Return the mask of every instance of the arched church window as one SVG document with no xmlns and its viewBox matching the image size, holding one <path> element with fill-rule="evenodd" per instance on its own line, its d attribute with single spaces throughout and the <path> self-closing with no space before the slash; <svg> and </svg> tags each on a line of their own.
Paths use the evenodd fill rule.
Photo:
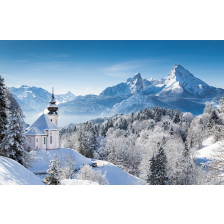
<svg viewBox="0 0 224 224">
<path fill-rule="evenodd" d="M 50 135 L 50 144 L 52 144 L 52 132 Z"/>
</svg>

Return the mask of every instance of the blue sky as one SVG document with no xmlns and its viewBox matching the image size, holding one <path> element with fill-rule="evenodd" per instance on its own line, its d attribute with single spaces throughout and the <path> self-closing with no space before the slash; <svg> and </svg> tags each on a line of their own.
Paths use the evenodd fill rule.
<svg viewBox="0 0 224 224">
<path fill-rule="evenodd" d="M 18 87 L 22 85 L 37 86 L 44 88 L 50 91 L 54 85 L 56 93 L 64 93 L 70 90 L 77 95 L 94 94 L 98 94 L 105 88 L 124 81 L 139 71 L 144 78 L 150 78 L 159 79 L 167 75 L 172 68 L 174 64 L 181 64 L 193 74 L 209 84 L 217 87 L 224 88 L 224 41 L 0 41 L 0 73 L 5 79 L 6 85 Z"/>
</svg>

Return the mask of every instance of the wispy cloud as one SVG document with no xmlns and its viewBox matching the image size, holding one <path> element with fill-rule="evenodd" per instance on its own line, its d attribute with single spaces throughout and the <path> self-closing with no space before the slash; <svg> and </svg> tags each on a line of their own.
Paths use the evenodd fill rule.
<svg viewBox="0 0 224 224">
<path fill-rule="evenodd" d="M 135 73 L 140 72 L 141 68 L 147 64 L 153 63 L 154 59 L 153 61 L 149 59 L 143 59 L 141 60 L 137 60 L 121 62 L 121 63 L 114 64 L 110 66 L 103 68 L 105 75 L 113 77 L 119 77 L 123 78 L 129 76 L 134 72 Z"/>
<path fill-rule="evenodd" d="M 137 61 L 127 61 L 129 62 L 124 62 L 116 64 L 113 65 L 106 68 L 104 69 L 108 72 L 118 72 L 130 70 L 137 68 L 138 68 L 143 64 Z"/>
</svg>

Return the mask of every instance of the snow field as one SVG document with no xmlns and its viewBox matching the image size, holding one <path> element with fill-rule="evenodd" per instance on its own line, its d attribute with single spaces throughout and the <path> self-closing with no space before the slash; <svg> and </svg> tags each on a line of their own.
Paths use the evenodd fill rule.
<svg viewBox="0 0 224 224">
<path fill-rule="evenodd" d="M 14 160 L 4 157 L 0 156 L 0 185 L 43 185 L 43 184 L 40 178 L 37 177 L 37 176 Z"/>
</svg>

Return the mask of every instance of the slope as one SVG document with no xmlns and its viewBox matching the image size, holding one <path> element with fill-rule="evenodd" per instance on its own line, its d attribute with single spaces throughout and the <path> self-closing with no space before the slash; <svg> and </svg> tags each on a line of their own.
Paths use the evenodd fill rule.
<svg viewBox="0 0 224 224">
<path fill-rule="evenodd" d="M 29 169 L 33 172 L 42 173 L 46 172 L 49 167 L 50 160 L 55 156 L 62 159 L 68 156 L 74 159 L 75 163 L 74 169 L 79 169 L 84 165 L 89 164 L 90 166 L 93 162 L 97 162 L 98 166 L 98 167 L 93 169 L 100 170 L 104 175 L 104 172 L 109 183 L 109 185 L 133 185 L 144 184 L 144 182 L 138 178 L 131 175 L 119 168 L 119 167 L 105 161 L 97 161 L 93 159 L 87 158 L 83 156 L 75 150 L 67 148 L 62 148 L 58 150 L 44 151 L 33 151 L 31 152 L 33 159 L 32 165 Z M 68 181 L 68 184 L 78 184 L 77 181 Z M 83 185 L 86 182 L 82 182 Z M 65 180 L 64 183 L 66 182 Z"/>
<path fill-rule="evenodd" d="M 4 157 L 0 156 L 0 185 L 43 185 L 42 181 L 35 175 L 30 171 L 21 165 L 17 162 L 11 159 Z"/>
</svg>

